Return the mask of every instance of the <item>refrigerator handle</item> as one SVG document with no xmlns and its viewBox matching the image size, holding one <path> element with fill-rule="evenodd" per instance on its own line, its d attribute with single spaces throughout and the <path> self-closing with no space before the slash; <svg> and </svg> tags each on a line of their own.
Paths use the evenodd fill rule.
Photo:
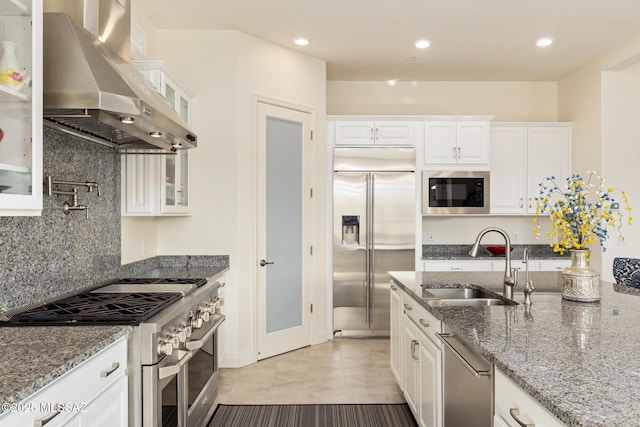
<svg viewBox="0 0 640 427">
<path fill-rule="evenodd" d="M 367 308 L 369 328 L 371 329 L 374 323 L 375 307 L 374 289 L 375 283 L 375 252 L 374 248 L 375 236 L 374 220 L 375 192 L 375 174 L 370 173 L 369 197 L 370 201 L 368 208 L 368 222 L 370 230 L 368 234 L 369 242 L 369 277 L 369 282 L 367 287 L 368 291 L 368 310 Z"/>
<path fill-rule="evenodd" d="M 372 228 L 370 219 L 372 203 L 371 196 L 371 173 L 366 173 L 366 199 L 365 206 L 366 226 L 365 253 L 365 257 L 366 269 L 364 293 L 365 301 L 365 321 L 368 327 L 371 328 L 370 317 L 370 310 L 371 302 L 370 297 L 371 277 L 371 234 Z"/>
</svg>

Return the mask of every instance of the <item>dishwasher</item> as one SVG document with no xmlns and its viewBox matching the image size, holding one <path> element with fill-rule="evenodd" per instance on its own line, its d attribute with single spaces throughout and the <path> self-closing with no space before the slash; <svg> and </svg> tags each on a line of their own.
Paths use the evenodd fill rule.
<svg viewBox="0 0 640 427">
<path fill-rule="evenodd" d="M 471 349 L 453 334 L 445 333 L 438 335 L 444 345 L 443 370 L 443 402 L 444 406 L 443 423 L 444 427 L 491 427 L 493 416 L 493 367 L 491 363 L 475 351 Z"/>
</svg>

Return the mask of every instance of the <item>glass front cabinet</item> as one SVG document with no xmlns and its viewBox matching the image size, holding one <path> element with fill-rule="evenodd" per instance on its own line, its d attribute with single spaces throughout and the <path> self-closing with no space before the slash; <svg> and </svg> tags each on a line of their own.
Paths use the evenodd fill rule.
<svg viewBox="0 0 640 427">
<path fill-rule="evenodd" d="M 41 215 L 42 206 L 42 0 L 0 0 L 0 216 Z"/>
<path fill-rule="evenodd" d="M 122 161 L 122 216 L 129 216 L 189 215 L 189 150 L 179 150 L 176 155 L 153 154 L 137 155 L 124 155 Z M 142 73 L 161 94 L 188 125 L 190 121 L 190 104 L 191 96 L 190 92 L 177 76 L 169 69 L 163 61 L 148 61 L 132 61 L 132 65 Z"/>
</svg>

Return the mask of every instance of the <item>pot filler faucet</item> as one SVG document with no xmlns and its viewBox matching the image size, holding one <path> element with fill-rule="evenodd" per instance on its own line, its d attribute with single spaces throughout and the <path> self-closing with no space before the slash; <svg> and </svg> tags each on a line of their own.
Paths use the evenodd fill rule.
<svg viewBox="0 0 640 427">
<path fill-rule="evenodd" d="M 503 229 L 495 227 L 489 227 L 480 231 L 469 253 L 470 257 L 471 256 L 476 258 L 480 242 L 484 235 L 490 232 L 497 232 L 505 239 L 505 272 L 503 284 L 503 293 L 506 298 L 513 299 L 513 289 L 517 282 L 517 269 L 511 269 L 511 244 L 509 236 Z"/>
</svg>

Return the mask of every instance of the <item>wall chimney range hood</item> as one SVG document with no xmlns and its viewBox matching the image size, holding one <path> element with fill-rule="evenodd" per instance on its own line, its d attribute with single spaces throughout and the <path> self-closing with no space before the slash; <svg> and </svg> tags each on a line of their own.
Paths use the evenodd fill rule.
<svg viewBox="0 0 640 427">
<path fill-rule="evenodd" d="M 44 65 L 43 100 L 43 116 L 45 125 L 125 152 L 146 149 L 169 153 L 181 149 L 197 147 L 197 138 L 195 134 L 142 74 L 137 71 L 129 62 L 118 55 L 99 39 L 65 13 L 45 13 L 43 45 Z M 128 39 L 130 26 L 130 14 L 128 10 L 124 17 L 121 12 L 116 14 L 125 33 L 124 37 Z M 117 0 L 112 3 L 121 8 L 122 2 Z"/>
</svg>

